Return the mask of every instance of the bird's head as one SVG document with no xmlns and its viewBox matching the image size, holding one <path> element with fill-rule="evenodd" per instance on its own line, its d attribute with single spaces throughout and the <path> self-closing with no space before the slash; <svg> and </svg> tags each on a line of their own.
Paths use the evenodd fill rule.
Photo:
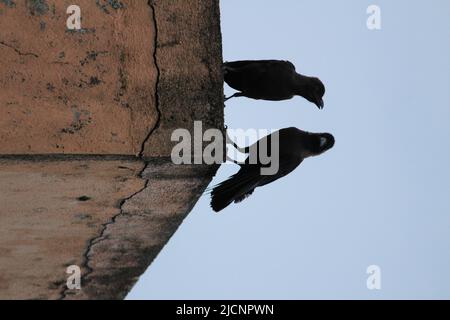
<svg viewBox="0 0 450 320">
<path fill-rule="evenodd" d="M 303 97 L 309 101 L 315 104 L 319 109 L 323 109 L 324 105 L 323 97 L 325 93 L 325 86 L 319 78 L 314 77 L 310 77 L 299 75 L 297 77 L 295 93 Z"/>
<path fill-rule="evenodd" d="M 328 133 L 322 133 L 318 134 L 313 134 L 311 146 L 312 151 L 314 155 L 319 155 L 327 151 L 333 147 L 335 143 L 335 139 L 334 136 Z"/>
<path fill-rule="evenodd" d="M 319 109 L 323 109 L 324 105 L 323 97 L 325 93 L 325 87 L 321 80 L 320 79 L 315 77 L 310 77 L 312 78 L 309 78 L 308 90 L 306 90 L 306 94 L 305 98 L 309 101 L 315 104 Z"/>
</svg>

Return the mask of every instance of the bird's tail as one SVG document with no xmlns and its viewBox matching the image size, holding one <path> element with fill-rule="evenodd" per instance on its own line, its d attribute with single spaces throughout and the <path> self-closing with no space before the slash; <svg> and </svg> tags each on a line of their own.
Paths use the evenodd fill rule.
<svg viewBox="0 0 450 320">
<path fill-rule="evenodd" d="M 252 194 L 254 190 L 258 183 L 259 175 L 249 174 L 248 173 L 244 174 L 237 173 L 229 178 L 223 182 L 214 187 L 211 193 L 211 206 L 214 211 L 217 212 L 221 211 L 233 202 L 240 202 Z"/>
</svg>

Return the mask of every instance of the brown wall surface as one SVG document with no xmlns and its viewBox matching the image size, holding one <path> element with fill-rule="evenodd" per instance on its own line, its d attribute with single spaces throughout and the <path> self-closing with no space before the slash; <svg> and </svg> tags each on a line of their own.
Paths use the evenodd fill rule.
<svg viewBox="0 0 450 320">
<path fill-rule="evenodd" d="M 72 31 L 66 28 L 67 8 L 73 2 L 65 0 L 0 0 L 0 299 L 122 299 L 157 255 L 191 210 L 217 170 L 217 166 L 197 165 L 174 165 L 169 158 L 174 142 L 170 141 L 171 132 L 179 127 L 192 130 L 194 121 L 202 121 L 203 127 L 223 129 L 223 87 L 219 0 L 78 0 L 77 5 L 81 7 L 82 30 Z M 68 290 L 66 269 L 70 264 L 79 266 L 82 273 L 82 290 Z"/>
<path fill-rule="evenodd" d="M 155 28 L 152 8 L 144 1 L 124 1 L 123 8 L 115 9 L 105 1 L 79 0 L 76 4 L 81 7 L 82 31 L 67 30 L 66 21 L 69 16 L 65 11 L 74 1 L 0 1 L 0 86 L 2 90 L 0 97 L 0 154 L 40 154 L 55 153 L 78 154 L 122 154 L 137 155 L 141 150 L 142 144 L 157 121 L 158 115 L 155 104 L 155 89 L 157 78 L 157 71 L 153 57 L 155 41 Z"/>
</svg>

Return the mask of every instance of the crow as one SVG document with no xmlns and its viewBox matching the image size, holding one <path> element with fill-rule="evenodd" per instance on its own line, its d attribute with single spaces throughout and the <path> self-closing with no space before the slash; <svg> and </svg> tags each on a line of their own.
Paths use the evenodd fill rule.
<svg viewBox="0 0 450 320">
<path fill-rule="evenodd" d="M 271 60 L 257 60 L 253 61 L 245 61 L 225 62 L 223 65 L 224 79 L 227 84 L 234 89 L 240 91 L 225 99 L 225 101 L 233 97 L 239 97 L 243 96 L 254 99 L 277 101 L 290 99 L 297 95 L 301 96 L 313 103 L 321 110 L 324 106 L 323 97 L 325 93 L 325 88 L 321 80 L 315 77 L 310 77 L 302 75 L 296 72 L 295 67 L 290 61 Z"/>
<path fill-rule="evenodd" d="M 226 180 L 215 186 L 211 192 L 211 207 L 216 212 L 221 211 L 233 202 L 238 203 L 242 201 L 251 195 L 257 187 L 263 186 L 287 175 L 300 165 L 305 158 L 320 155 L 333 147 L 335 142 L 334 137 L 328 133 L 312 133 L 306 132 L 294 127 L 291 127 L 282 129 L 263 138 L 254 144 L 245 148 L 241 148 L 234 143 L 233 146 L 241 152 L 249 155 L 244 163 L 239 164 L 241 169 L 237 173 Z M 262 169 L 270 166 L 265 162 L 260 161 L 261 146 L 265 145 L 264 150 L 273 160 L 276 156 L 278 160 L 278 172 L 272 175 L 262 175 Z M 278 156 L 272 153 L 272 140 L 276 133 L 278 137 Z"/>
</svg>

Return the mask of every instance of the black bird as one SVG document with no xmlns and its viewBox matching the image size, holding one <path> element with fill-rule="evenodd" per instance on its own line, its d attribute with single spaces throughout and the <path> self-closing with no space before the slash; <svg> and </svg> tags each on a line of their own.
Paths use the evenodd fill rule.
<svg viewBox="0 0 450 320">
<path fill-rule="evenodd" d="M 323 96 L 325 93 L 325 88 L 322 82 L 318 78 L 305 76 L 296 72 L 295 67 L 290 61 L 270 60 L 256 60 L 254 61 L 245 61 L 225 62 L 223 66 L 224 78 L 225 82 L 231 87 L 241 92 L 236 93 L 230 97 L 225 99 L 225 101 L 233 97 L 239 97 L 243 96 L 254 99 L 268 100 L 277 101 L 290 99 L 297 95 L 301 96 L 313 103 L 320 109 L 324 108 Z"/>
<path fill-rule="evenodd" d="M 309 133 L 293 127 L 278 130 L 278 142 L 279 148 L 278 152 L 279 168 L 277 173 L 273 175 L 263 175 L 261 169 L 268 168 L 270 164 L 262 164 L 262 161 L 251 161 L 251 159 L 260 159 L 255 157 L 263 144 L 269 152 L 263 152 L 272 157 L 276 156 L 271 154 L 271 143 L 274 133 L 263 138 L 251 146 L 244 148 L 239 148 L 234 142 L 233 144 L 239 151 L 250 155 L 244 163 L 240 164 L 240 171 L 214 187 L 211 193 L 211 206 L 214 211 L 218 212 L 225 208 L 233 202 L 238 203 L 242 201 L 253 193 L 255 188 L 268 184 L 292 172 L 306 158 L 319 155 L 330 149 L 334 146 L 335 140 L 331 134 L 327 133 Z"/>
</svg>

